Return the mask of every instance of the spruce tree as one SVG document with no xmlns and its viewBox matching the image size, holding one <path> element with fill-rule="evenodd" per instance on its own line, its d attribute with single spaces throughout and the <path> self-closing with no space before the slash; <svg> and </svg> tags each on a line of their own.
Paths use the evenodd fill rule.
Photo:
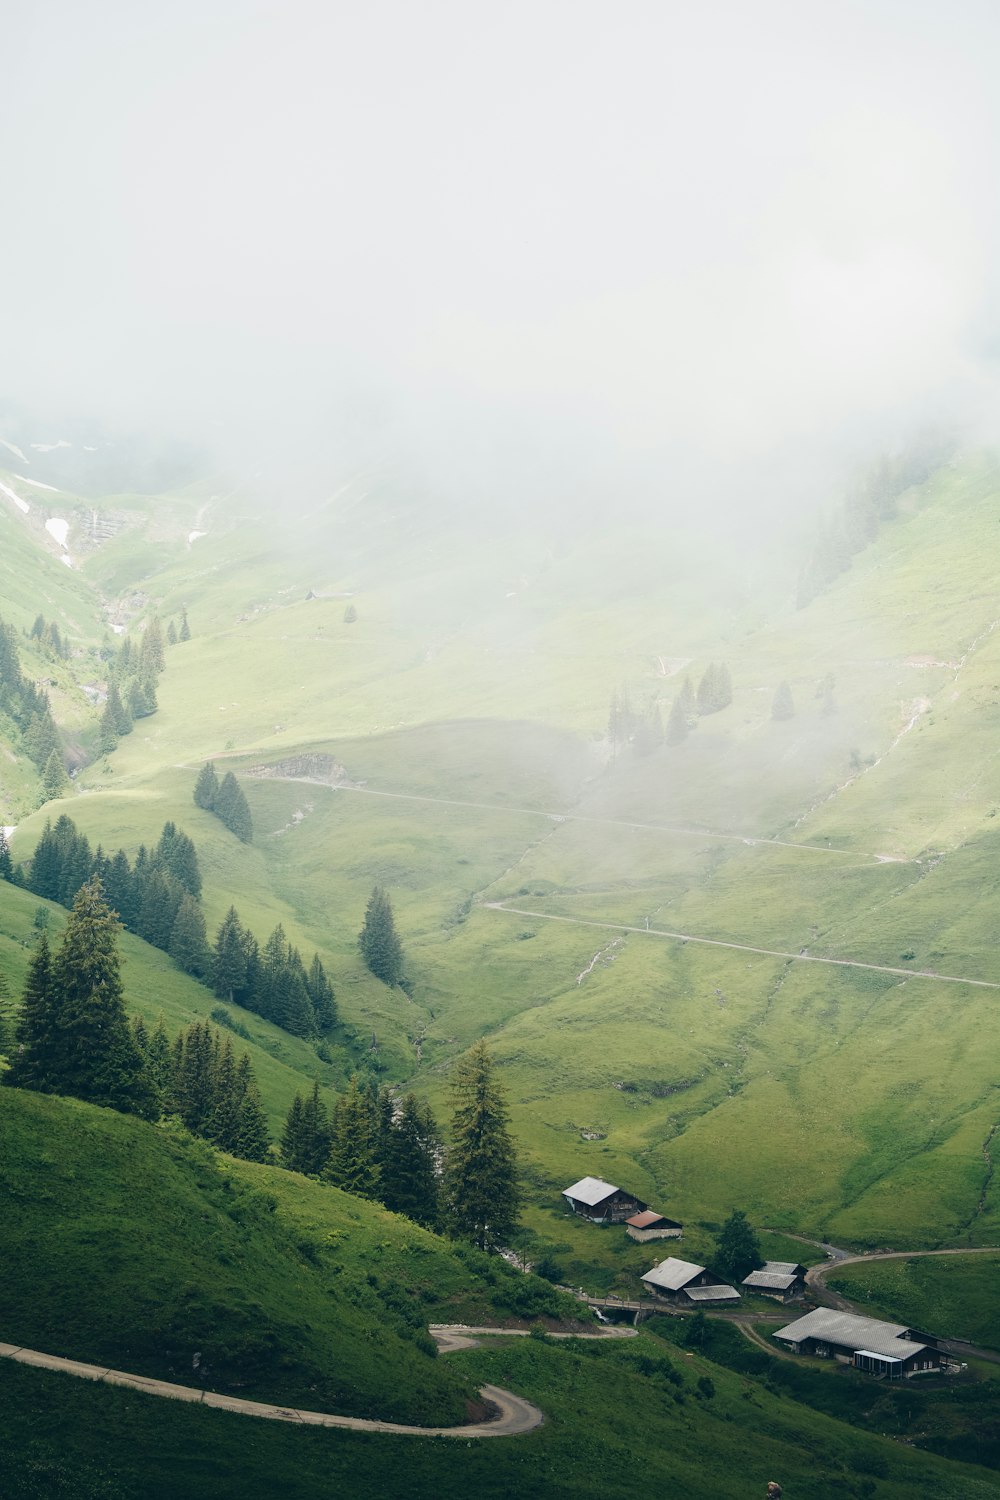
<svg viewBox="0 0 1000 1500">
<path fill-rule="evenodd" d="M 181 623 L 178 637 L 180 642 L 190 641 L 191 633 L 189 624 L 185 608 L 181 610 Z"/>
<path fill-rule="evenodd" d="M 449 1230 L 455 1237 L 469 1240 L 482 1250 L 495 1251 L 503 1247 L 516 1227 L 519 1202 L 516 1151 L 508 1126 L 508 1113 L 504 1094 L 495 1076 L 495 1062 L 482 1040 L 458 1063 L 452 1089 L 455 1105 L 451 1129 L 452 1142 L 446 1166 L 446 1207 Z"/>
<path fill-rule="evenodd" d="M 253 841 L 253 829 L 251 813 L 244 793 L 232 772 L 227 772 L 222 779 L 213 803 L 212 809 L 228 829 L 241 841 L 248 844 Z"/>
<path fill-rule="evenodd" d="M 143 674 L 160 674 L 164 669 L 165 661 L 162 625 L 158 616 L 154 616 L 148 623 L 142 636 L 139 653 L 140 665 Z"/>
<path fill-rule="evenodd" d="M 267 1122 L 249 1054 L 244 1051 L 237 1065 L 237 1087 L 239 1102 L 236 1137 L 232 1153 L 250 1161 L 262 1162 L 268 1159 L 270 1142 Z"/>
<path fill-rule="evenodd" d="M 763 1265 L 758 1239 L 742 1210 L 734 1210 L 724 1224 L 716 1239 L 717 1250 L 714 1259 L 714 1264 L 719 1273 L 738 1284 L 747 1274 Z"/>
<path fill-rule="evenodd" d="M 208 973 L 211 962 L 211 954 L 207 941 L 204 915 L 199 905 L 186 890 L 181 899 L 171 928 L 167 949 L 170 956 L 183 971 L 200 979 Z"/>
<path fill-rule="evenodd" d="M 324 1178 L 347 1191 L 363 1197 L 374 1198 L 378 1193 L 379 1172 L 374 1143 L 375 1125 L 369 1099 L 361 1089 L 356 1077 L 352 1076 L 346 1091 L 337 1101 L 334 1111 L 330 1152 L 323 1171 Z"/>
<path fill-rule="evenodd" d="M 44 800 L 48 801 L 62 797 L 70 788 L 70 783 L 66 773 L 61 754 L 55 748 L 48 757 L 42 775 Z"/>
<path fill-rule="evenodd" d="M 58 1023 L 59 1010 L 53 982 L 51 954 L 46 934 L 41 931 L 27 971 L 22 997 L 22 1006 L 15 1033 L 15 1049 L 4 1082 L 14 1086 L 53 1093 L 58 1088 L 62 1053 L 62 1038 Z"/>
<path fill-rule="evenodd" d="M 315 1175 L 320 1173 L 329 1157 L 331 1145 L 331 1125 L 329 1112 L 320 1095 L 318 1080 L 302 1105 L 302 1132 L 300 1150 L 301 1165 L 298 1170 Z"/>
<path fill-rule="evenodd" d="M 320 1033 L 325 1033 L 332 1029 L 337 1020 L 337 1015 L 334 991 L 328 979 L 318 953 L 313 958 L 306 980 L 308 993 L 313 1006 L 316 1026 Z"/>
<path fill-rule="evenodd" d="M 440 1145 L 437 1129 L 429 1108 L 420 1105 L 411 1092 L 402 1101 L 383 1138 L 382 1147 L 381 1198 L 387 1207 L 431 1228 L 437 1228 L 439 1221 L 439 1186 L 436 1168 Z"/>
<path fill-rule="evenodd" d="M 216 1078 L 221 1048 L 218 1033 L 205 1022 L 195 1022 L 181 1035 L 179 1052 L 175 1056 L 175 1073 L 172 1094 L 177 1113 L 189 1130 L 198 1135 L 207 1135 L 217 1103 Z"/>
<path fill-rule="evenodd" d="M 219 789 L 219 784 L 214 765 L 208 761 L 203 767 L 197 779 L 194 790 L 194 801 L 197 806 L 213 812 Z"/>
<path fill-rule="evenodd" d="M 234 1002 L 236 993 L 242 990 L 247 980 L 247 961 L 243 943 L 244 933 L 235 909 L 231 906 L 218 931 L 212 961 L 211 976 L 214 993 L 219 997 Z"/>
<path fill-rule="evenodd" d="M 132 716 L 122 701 L 117 684 L 112 679 L 108 685 L 107 707 L 116 735 L 122 737 L 130 733 L 133 727 Z"/>
<path fill-rule="evenodd" d="M 158 1112 L 156 1096 L 131 1033 L 125 1011 L 117 945 L 117 919 L 105 901 L 99 879 L 91 879 L 80 888 L 65 928 L 62 943 L 51 969 L 61 1041 L 57 1090 L 94 1103 L 153 1119 Z"/>
<path fill-rule="evenodd" d="M 383 887 L 375 885 L 367 906 L 363 928 L 359 935 L 359 947 L 365 964 L 374 975 L 385 983 L 391 985 L 397 984 L 403 976 L 403 962 L 401 946 L 395 930 L 393 914 L 389 897 Z"/>
<path fill-rule="evenodd" d="M 171 646 L 176 645 L 178 640 L 178 633 L 175 623 L 172 618 L 168 624 L 167 633 L 167 643 Z"/>
<path fill-rule="evenodd" d="M 0 826 L 0 881 L 14 882 L 14 869 L 8 840 L 4 828 Z"/>
</svg>

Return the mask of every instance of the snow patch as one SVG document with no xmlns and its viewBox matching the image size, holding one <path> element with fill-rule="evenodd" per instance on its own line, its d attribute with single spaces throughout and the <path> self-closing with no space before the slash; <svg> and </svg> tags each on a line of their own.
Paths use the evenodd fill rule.
<svg viewBox="0 0 1000 1500">
<path fill-rule="evenodd" d="M 30 484 L 37 488 L 49 491 L 55 493 L 62 493 L 58 488 L 22 475 L 15 473 L 13 477 Z"/>
<path fill-rule="evenodd" d="M 47 444 L 32 443 L 30 446 L 34 451 L 45 452 L 52 451 L 63 448 L 68 448 L 73 445 L 65 440 L 59 439 L 55 443 Z"/>
<path fill-rule="evenodd" d="M 16 455 L 22 462 L 29 463 L 30 461 L 20 448 L 4 439 L 0 438 L 0 444 L 6 448 L 12 453 Z"/>
<path fill-rule="evenodd" d="M 69 527 L 69 521 L 53 517 L 45 521 L 45 528 L 61 547 L 65 550 L 67 546 L 67 539 Z"/>
<path fill-rule="evenodd" d="M 6 840 L 9 840 L 16 830 L 16 825 L 4 825 L 2 828 L 2 832 Z"/>
<path fill-rule="evenodd" d="M 4 484 L 0 481 L 0 491 L 13 501 L 18 508 L 24 513 L 28 513 L 30 508 L 28 504 Z"/>
<path fill-rule="evenodd" d="M 193 530 L 188 534 L 188 545 L 190 546 L 194 541 L 207 534 L 205 531 Z"/>
<path fill-rule="evenodd" d="M 73 567 L 72 558 L 68 552 L 63 552 L 61 555 L 60 560 L 67 566 L 71 568 Z"/>
</svg>

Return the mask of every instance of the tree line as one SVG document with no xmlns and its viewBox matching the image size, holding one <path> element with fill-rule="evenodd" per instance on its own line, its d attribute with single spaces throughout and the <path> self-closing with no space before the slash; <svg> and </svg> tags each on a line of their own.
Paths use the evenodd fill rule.
<svg viewBox="0 0 1000 1500">
<path fill-rule="evenodd" d="M 409 1092 L 402 1099 L 373 1080 L 355 1078 L 328 1109 L 317 1083 L 305 1097 L 297 1094 L 287 1116 L 280 1143 L 281 1164 L 376 1201 L 430 1228 L 469 1240 L 483 1250 L 494 1251 L 505 1245 L 516 1226 L 519 1201 L 516 1154 L 504 1093 L 496 1076 L 495 1061 L 481 1041 L 458 1064 L 451 1084 L 454 1106 L 448 1146 L 444 1141 L 430 1108 Z"/>
<path fill-rule="evenodd" d="M 151 1034 L 140 1018 L 130 1024 L 126 1015 L 117 944 L 118 922 L 95 875 L 78 890 L 57 952 L 51 952 L 45 931 L 40 933 L 26 977 L 6 1084 L 45 1093 L 66 1095 L 148 1120 L 175 1113 L 191 1131 L 232 1153 L 259 1162 L 270 1158 L 267 1127 L 249 1053 L 236 1057 L 232 1040 L 199 1021 L 171 1041 L 161 1020 Z M 430 1227 L 444 1229 L 489 1251 L 505 1244 L 516 1224 L 519 1198 L 516 1157 L 505 1100 L 490 1053 L 481 1041 L 459 1063 L 453 1079 L 454 1110 L 450 1146 L 445 1150 L 431 1111 L 410 1093 L 399 1102 L 389 1090 L 354 1079 L 328 1110 L 317 1083 L 305 1098 L 296 1094 L 282 1133 L 280 1156 L 284 1166 L 311 1174 L 358 1195 L 376 1199 Z"/>
<path fill-rule="evenodd" d="M 202 883 L 196 849 L 190 837 L 168 820 L 154 849 L 141 845 L 132 864 L 123 849 L 108 857 L 99 845 L 95 852 L 68 814 L 61 814 L 54 825 L 48 820 L 28 866 L 14 866 L 5 840 L 0 833 L 0 877 L 21 884 L 40 897 L 71 908 L 80 889 L 90 880 L 99 878 L 105 898 L 125 929 L 167 953 L 183 971 L 211 987 L 216 995 L 249 1009 L 298 1036 L 309 1037 L 330 1031 L 337 1019 L 334 990 L 317 953 L 308 968 L 279 925 L 263 945 L 240 922 L 234 907 L 220 925 L 214 946 L 209 945 L 201 903 Z"/>
<path fill-rule="evenodd" d="M 78 891 L 57 953 L 51 951 L 45 931 L 40 933 L 27 973 L 6 1084 L 45 1093 L 66 1095 L 152 1121 L 164 1113 L 177 1114 L 191 1130 L 234 1154 L 261 1161 L 265 1159 L 270 1141 L 249 1053 L 236 1057 L 230 1037 L 223 1039 L 204 1023 L 195 1023 L 171 1042 L 161 1021 L 151 1035 L 140 1017 L 130 1025 L 126 1014 L 117 943 L 118 918 L 106 901 L 99 877 L 93 877 Z"/>
</svg>

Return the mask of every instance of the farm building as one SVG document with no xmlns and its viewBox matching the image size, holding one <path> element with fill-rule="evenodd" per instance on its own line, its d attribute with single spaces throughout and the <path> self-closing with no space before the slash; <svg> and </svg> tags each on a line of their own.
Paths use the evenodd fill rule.
<svg viewBox="0 0 1000 1500">
<path fill-rule="evenodd" d="M 563 1191 L 563 1195 L 574 1212 L 597 1223 L 606 1224 L 618 1223 L 645 1209 L 646 1204 L 618 1187 L 592 1177 L 585 1177 Z"/>
<path fill-rule="evenodd" d="M 791 1301 L 804 1293 L 806 1269 L 801 1264 L 767 1261 L 761 1269 L 753 1271 L 740 1284 L 749 1290 L 784 1301 Z"/>
<path fill-rule="evenodd" d="M 776 1332 L 774 1337 L 787 1343 L 795 1353 L 833 1357 L 867 1372 L 889 1378 L 906 1378 L 940 1369 L 943 1357 L 933 1337 L 902 1326 L 863 1316 L 845 1313 L 828 1308 L 818 1308 Z"/>
<path fill-rule="evenodd" d="M 682 1237 L 683 1227 L 679 1222 L 665 1217 L 651 1210 L 645 1210 L 626 1219 L 626 1232 L 633 1239 L 640 1241 Z"/>
<path fill-rule="evenodd" d="M 671 1257 L 655 1266 L 640 1278 L 652 1296 L 687 1304 L 695 1304 L 739 1301 L 741 1296 L 735 1288 L 719 1283 L 715 1274 L 706 1268 Z"/>
</svg>

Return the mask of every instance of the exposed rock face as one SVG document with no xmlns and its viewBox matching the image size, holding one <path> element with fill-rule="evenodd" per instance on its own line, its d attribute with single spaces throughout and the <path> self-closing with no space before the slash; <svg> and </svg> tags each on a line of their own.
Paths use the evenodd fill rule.
<svg viewBox="0 0 1000 1500">
<path fill-rule="evenodd" d="M 288 779 L 316 782 L 332 785 L 347 783 L 349 779 L 345 767 L 330 755 L 311 753 L 292 757 L 267 765 L 253 767 L 246 771 L 247 775 L 263 778 Z"/>
</svg>

